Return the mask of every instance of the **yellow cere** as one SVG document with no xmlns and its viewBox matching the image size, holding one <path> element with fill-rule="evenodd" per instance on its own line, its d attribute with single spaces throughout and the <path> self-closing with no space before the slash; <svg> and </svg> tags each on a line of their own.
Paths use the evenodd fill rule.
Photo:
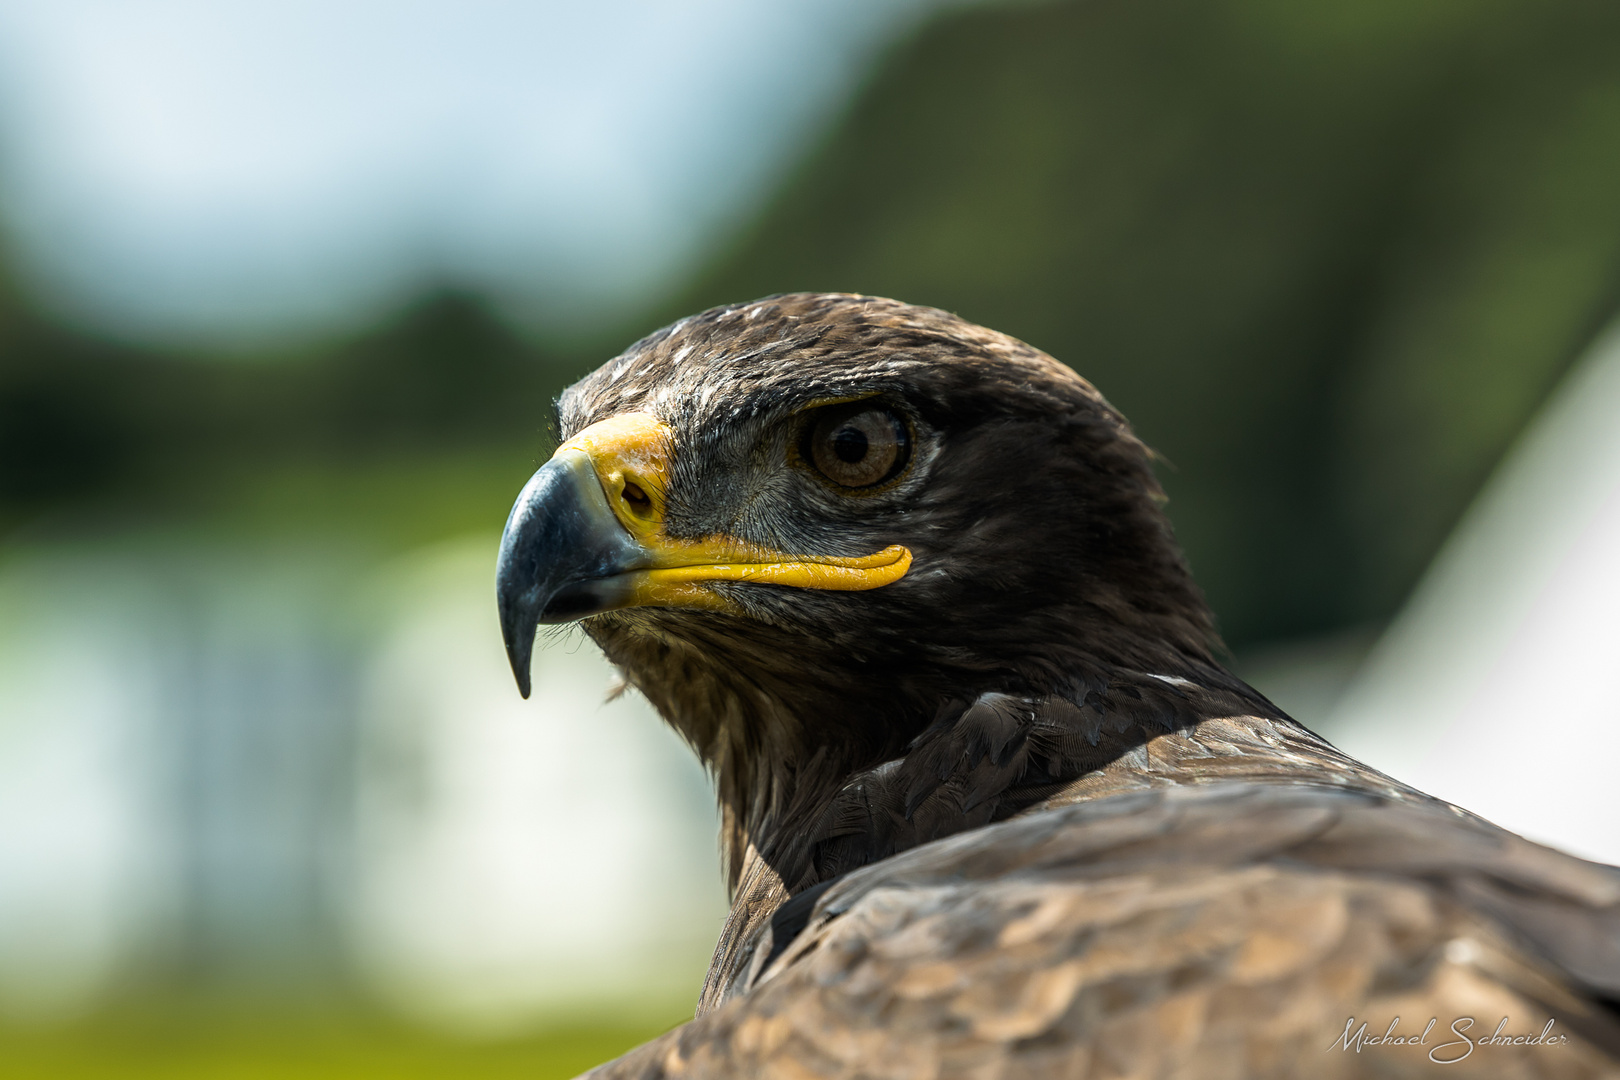
<svg viewBox="0 0 1620 1080">
<path fill-rule="evenodd" d="M 631 535 L 644 543 L 662 536 L 664 497 L 673 451 L 673 438 L 669 426 L 648 413 L 630 412 L 590 425 L 562 444 L 556 454 L 572 450 L 582 451 L 589 457 L 616 516 Z M 632 484 L 646 496 L 647 504 L 644 508 L 625 498 L 626 488 Z"/>
</svg>

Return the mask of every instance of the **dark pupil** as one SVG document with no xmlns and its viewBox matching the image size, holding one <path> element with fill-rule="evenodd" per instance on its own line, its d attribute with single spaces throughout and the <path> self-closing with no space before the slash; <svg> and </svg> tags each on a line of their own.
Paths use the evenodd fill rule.
<svg viewBox="0 0 1620 1080">
<path fill-rule="evenodd" d="M 846 426 L 838 430 L 833 436 L 832 447 L 834 454 L 843 462 L 853 464 L 862 460 L 868 452 L 868 440 L 865 434 L 853 427 Z"/>
</svg>

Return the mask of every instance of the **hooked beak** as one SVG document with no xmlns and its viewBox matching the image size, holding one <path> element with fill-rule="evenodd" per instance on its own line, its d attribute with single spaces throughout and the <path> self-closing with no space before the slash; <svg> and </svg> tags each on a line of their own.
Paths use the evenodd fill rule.
<svg viewBox="0 0 1620 1080">
<path fill-rule="evenodd" d="M 525 485 L 509 515 L 502 538 L 496 574 L 497 603 L 507 653 L 522 696 L 529 697 L 531 657 L 537 625 L 565 623 L 615 609 L 635 606 L 695 608 L 724 611 L 736 609 L 706 584 L 717 580 L 848 591 L 876 588 L 901 578 L 911 566 L 911 551 L 897 544 L 867 557 L 791 555 L 723 535 L 688 541 L 667 536 L 663 511 L 674 448 L 669 427 L 647 413 L 628 413 L 591 425 L 566 443 Z"/>
</svg>

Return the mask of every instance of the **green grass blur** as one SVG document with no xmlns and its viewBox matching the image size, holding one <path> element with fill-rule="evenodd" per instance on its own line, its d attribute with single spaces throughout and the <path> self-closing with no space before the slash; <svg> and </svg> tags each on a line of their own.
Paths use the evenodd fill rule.
<svg viewBox="0 0 1620 1080">
<path fill-rule="evenodd" d="M 504 1039 L 471 1040 L 438 1033 L 356 1007 L 290 1009 L 286 1001 L 269 1000 L 255 1007 L 237 1003 L 225 1008 L 161 998 L 106 1011 L 60 1028 L 0 1027 L 0 1076 L 10 1080 L 268 1080 L 295 1077 L 305 1080 L 388 1078 L 392 1080 L 449 1080 L 471 1076 L 489 1080 L 547 1080 L 570 1077 L 614 1057 L 689 1018 L 689 1012 L 674 1007 L 667 1015 L 647 1014 L 567 1026 Z"/>
</svg>

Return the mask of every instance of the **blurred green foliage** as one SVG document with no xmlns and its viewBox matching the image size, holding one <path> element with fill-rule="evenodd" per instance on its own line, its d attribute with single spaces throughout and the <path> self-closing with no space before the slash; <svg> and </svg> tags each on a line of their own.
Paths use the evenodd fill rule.
<svg viewBox="0 0 1620 1080">
<path fill-rule="evenodd" d="M 779 290 L 857 290 L 943 307 L 1041 346 L 1092 380 L 1165 457 L 1171 516 L 1234 647 L 1389 617 L 1492 467 L 1565 368 L 1617 307 L 1620 279 L 1620 5 L 1596 0 L 1087 0 L 971 10 L 938 22 L 885 64 L 835 132 L 746 237 L 669 314 Z"/>
</svg>

